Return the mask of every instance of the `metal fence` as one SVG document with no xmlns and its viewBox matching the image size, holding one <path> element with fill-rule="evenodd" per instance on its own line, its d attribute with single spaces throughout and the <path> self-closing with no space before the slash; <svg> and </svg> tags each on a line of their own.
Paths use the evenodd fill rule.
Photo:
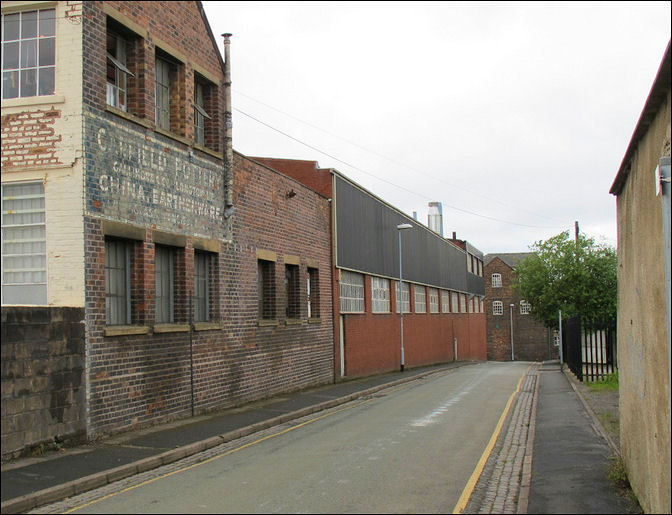
<svg viewBox="0 0 672 515">
<path fill-rule="evenodd" d="M 582 328 L 580 316 L 576 316 L 563 321 L 563 353 L 565 361 L 570 369 L 580 381 L 598 381 L 603 380 L 617 371 L 616 349 L 616 331 L 614 327 L 594 330 L 586 330 Z"/>
</svg>

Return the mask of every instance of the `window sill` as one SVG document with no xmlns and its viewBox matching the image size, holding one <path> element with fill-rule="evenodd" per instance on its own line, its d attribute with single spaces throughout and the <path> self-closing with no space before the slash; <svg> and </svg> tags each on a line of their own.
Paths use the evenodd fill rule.
<svg viewBox="0 0 672 515">
<path fill-rule="evenodd" d="M 193 148 L 221 160 L 224 159 L 224 155 L 211 149 L 196 143 L 193 143 Z"/>
<path fill-rule="evenodd" d="M 158 127 L 154 126 L 155 133 L 160 134 L 167 137 L 177 141 L 187 146 L 191 146 L 191 142 L 182 136 L 165 129 Z"/>
<path fill-rule="evenodd" d="M 278 326 L 279 322 L 275 319 L 263 319 L 258 321 L 258 325 L 259 327 Z"/>
<path fill-rule="evenodd" d="M 290 325 L 300 325 L 302 324 L 302 320 L 297 318 L 289 318 L 285 320 L 285 324 L 289 326 Z"/>
<path fill-rule="evenodd" d="M 322 322 L 321 318 L 319 317 L 312 317 L 307 319 L 308 324 L 321 324 Z"/>
<path fill-rule="evenodd" d="M 121 326 L 106 326 L 104 329 L 104 336 L 112 336 L 135 335 L 148 334 L 150 329 L 148 326 L 126 325 Z"/>
<path fill-rule="evenodd" d="M 223 324 L 219 322 L 193 322 L 194 331 L 219 330 L 223 328 Z"/>
<path fill-rule="evenodd" d="M 140 118 L 132 114 L 122 110 L 114 107 L 110 105 L 106 105 L 105 111 L 109 112 L 127 120 L 140 125 L 146 128 L 153 129 L 153 124 L 145 119 Z"/>
<path fill-rule="evenodd" d="M 24 97 L 20 98 L 4 99 L 2 101 L 2 108 L 21 107 L 30 106 L 45 105 L 65 103 L 65 97 L 61 95 L 43 95 L 45 96 Z"/>
<path fill-rule="evenodd" d="M 155 324 L 153 327 L 153 333 L 158 334 L 176 332 L 188 332 L 190 328 L 188 324 Z"/>
</svg>

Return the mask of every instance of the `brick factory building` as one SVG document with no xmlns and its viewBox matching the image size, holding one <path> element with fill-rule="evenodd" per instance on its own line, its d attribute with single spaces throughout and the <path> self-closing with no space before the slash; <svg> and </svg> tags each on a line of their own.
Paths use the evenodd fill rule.
<svg viewBox="0 0 672 515">
<path fill-rule="evenodd" d="M 316 162 L 284 159 L 253 157 L 258 161 L 297 179 L 331 199 L 333 231 L 334 372 L 336 379 L 361 376 L 397 370 L 403 365 L 409 367 L 459 360 L 486 360 L 483 265 L 483 254 L 465 241 L 446 238 L 424 226 L 353 182 L 336 170 L 319 168 Z M 399 236 L 401 240 L 402 281 L 404 285 L 399 302 Z M 401 329 L 400 302 L 403 306 L 404 360 L 401 353 Z M 398 224 L 410 224 L 410 228 L 399 233 Z"/>
<path fill-rule="evenodd" d="M 520 360 L 525 361 L 542 361 L 552 359 L 557 359 L 559 351 L 554 339 L 554 332 L 548 329 L 530 315 L 530 306 L 513 291 L 516 264 L 530 253 L 501 253 L 485 255 L 486 322 L 487 326 L 487 360 L 502 361 Z"/>
<path fill-rule="evenodd" d="M 88 2 L 2 3 L 4 61 L 2 95 L 2 450 L 4 459 L 35 445 L 99 436 L 240 404 L 285 391 L 333 381 L 333 338 L 329 199 L 294 180 L 232 151 L 228 62 L 221 56 L 200 2 Z"/>
</svg>

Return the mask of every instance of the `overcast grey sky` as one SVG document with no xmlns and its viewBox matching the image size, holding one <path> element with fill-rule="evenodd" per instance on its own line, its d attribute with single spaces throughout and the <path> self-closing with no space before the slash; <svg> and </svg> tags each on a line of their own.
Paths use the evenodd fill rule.
<svg viewBox="0 0 672 515">
<path fill-rule="evenodd" d="M 336 169 L 398 209 L 427 223 L 428 202 L 437 201 L 443 204 L 444 235 L 466 239 L 485 253 L 527 251 L 532 244 L 568 229 L 573 236 L 575 219 L 584 234 L 616 247 L 616 203 L 610 189 L 670 39 L 670 2 L 212 2 L 204 1 L 207 17 L 222 50 L 220 33 L 231 32 L 231 52 L 234 149 L 246 155 L 311 160 Z"/>
</svg>

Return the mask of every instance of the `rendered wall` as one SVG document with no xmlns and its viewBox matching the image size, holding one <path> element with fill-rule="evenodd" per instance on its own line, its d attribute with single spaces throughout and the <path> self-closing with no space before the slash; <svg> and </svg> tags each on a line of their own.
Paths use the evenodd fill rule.
<svg viewBox="0 0 672 515">
<path fill-rule="evenodd" d="M 634 153 L 630 173 L 618 196 L 618 358 L 620 403 L 621 451 L 626 464 L 631 485 L 646 513 L 669 513 L 671 509 L 670 498 L 670 384 L 668 374 L 668 345 L 664 258 L 661 199 L 655 195 L 654 171 L 662 155 L 670 156 L 670 91 L 668 87 L 666 99 Z"/>
</svg>

